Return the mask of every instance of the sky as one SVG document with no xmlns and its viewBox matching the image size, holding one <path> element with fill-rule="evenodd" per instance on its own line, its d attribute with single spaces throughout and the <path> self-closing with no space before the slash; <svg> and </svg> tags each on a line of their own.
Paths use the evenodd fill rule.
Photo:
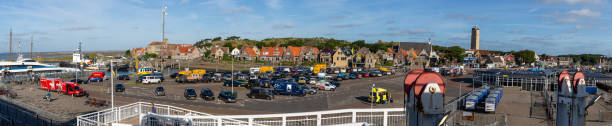
<svg viewBox="0 0 612 126">
<path fill-rule="evenodd" d="M 459 0 L 317 0 L 137 0 L 1 0 L 0 5 L 0 40 L 0 52 L 8 52 L 9 38 L 9 29 L 13 29 L 14 50 L 19 51 L 17 42 L 22 41 L 23 51 L 28 50 L 30 37 L 34 36 L 34 50 L 38 52 L 61 51 L 72 51 L 76 49 L 78 42 L 83 41 L 83 51 L 122 50 L 145 46 L 152 41 L 162 41 L 162 5 L 167 5 L 166 28 L 166 35 L 170 43 L 191 43 L 206 38 L 236 36 L 257 40 L 268 38 L 295 37 L 325 37 L 351 41 L 364 40 L 368 42 L 391 41 L 426 42 L 431 37 L 433 44 L 445 46 L 460 46 L 469 49 L 471 28 L 476 25 L 480 28 L 480 48 L 484 49 L 505 51 L 529 49 L 539 54 L 545 53 L 549 55 L 595 53 L 612 56 L 612 38 L 609 33 L 612 26 L 610 4 L 607 0 L 497 0 L 493 1 Z"/>
</svg>

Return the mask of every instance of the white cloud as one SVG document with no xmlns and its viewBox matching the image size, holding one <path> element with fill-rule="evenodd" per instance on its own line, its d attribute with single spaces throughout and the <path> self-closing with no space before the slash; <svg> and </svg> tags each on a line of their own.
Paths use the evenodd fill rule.
<svg viewBox="0 0 612 126">
<path fill-rule="evenodd" d="M 608 1 L 606 0 L 540 0 L 540 2 L 547 3 L 566 3 L 571 5 L 576 4 L 596 4 L 605 3 Z"/>
<path fill-rule="evenodd" d="M 197 19 L 200 17 L 195 13 L 191 13 L 188 15 L 188 19 L 193 19 L 191 20 Z"/>
<path fill-rule="evenodd" d="M 143 4 L 145 2 L 141 0 L 129 0 L 136 3 Z"/>
<path fill-rule="evenodd" d="M 580 22 L 580 20 L 574 17 L 567 17 L 563 18 L 558 18 L 556 22 L 554 23 L 575 23 Z"/>
<path fill-rule="evenodd" d="M 204 2 L 203 2 L 199 4 L 204 5 L 207 7 L 214 6 L 218 7 L 221 11 L 222 13 L 227 14 L 231 14 L 243 12 L 249 12 L 253 10 L 250 7 L 244 6 L 239 5 L 235 0 L 211 0 Z"/>
<path fill-rule="evenodd" d="M 331 24 L 330 27 L 337 28 L 346 28 L 359 26 L 359 24 L 347 23 L 343 23 L 339 24 Z"/>
<path fill-rule="evenodd" d="M 266 0 L 266 3 L 265 4 L 269 7 L 275 9 L 279 9 L 283 7 L 280 2 L 282 1 L 280 0 Z"/>
<path fill-rule="evenodd" d="M 532 13 L 533 13 L 539 10 L 538 8 L 534 8 L 532 9 L 531 9 L 527 12 Z"/>
<path fill-rule="evenodd" d="M 509 33 L 514 33 L 519 34 L 523 32 L 522 30 L 516 29 L 514 30 L 509 31 Z"/>
<path fill-rule="evenodd" d="M 593 17 L 597 17 L 601 16 L 601 13 L 596 11 L 592 11 L 589 9 L 581 9 L 579 10 L 571 10 L 567 12 L 568 14 L 576 16 L 580 16 Z"/>
<path fill-rule="evenodd" d="M 294 26 L 294 24 L 290 22 L 283 24 L 278 24 L 273 26 L 273 28 L 280 29 L 287 29 L 295 27 Z"/>
<path fill-rule="evenodd" d="M 223 13 L 227 14 L 231 14 L 243 12 L 250 12 L 253 10 L 250 8 L 245 6 L 242 6 L 228 10 L 224 11 Z"/>
</svg>

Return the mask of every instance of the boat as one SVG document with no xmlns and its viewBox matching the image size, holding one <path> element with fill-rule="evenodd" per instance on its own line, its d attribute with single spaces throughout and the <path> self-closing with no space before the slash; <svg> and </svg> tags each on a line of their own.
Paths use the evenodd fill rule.
<svg viewBox="0 0 612 126">
<path fill-rule="evenodd" d="M 10 73 L 25 73 L 32 72 L 36 73 L 49 72 L 71 72 L 78 71 L 78 69 L 74 68 L 57 67 L 57 66 L 52 65 L 48 64 L 40 63 L 32 59 L 27 58 L 23 58 L 23 56 L 19 55 L 16 61 L 10 61 L 0 62 L 0 76 Z"/>
</svg>

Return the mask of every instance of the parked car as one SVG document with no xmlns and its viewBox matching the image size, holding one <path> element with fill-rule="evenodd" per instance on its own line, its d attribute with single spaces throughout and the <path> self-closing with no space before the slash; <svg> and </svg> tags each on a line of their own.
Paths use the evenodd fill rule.
<svg viewBox="0 0 612 126">
<path fill-rule="evenodd" d="M 257 87 L 252 87 L 250 91 L 251 92 L 247 94 L 248 97 L 254 99 L 252 98 L 265 99 L 270 100 L 274 99 L 274 94 L 267 90 L 263 88 Z"/>
<path fill-rule="evenodd" d="M 218 99 L 223 101 L 227 103 L 233 103 L 237 102 L 237 93 L 235 92 L 231 92 L 227 90 L 221 90 L 218 96 Z"/>
<path fill-rule="evenodd" d="M 160 78 L 157 76 L 144 76 L 141 82 L 144 84 L 160 83 L 161 83 L 161 78 Z"/>
<path fill-rule="evenodd" d="M 348 77 L 348 79 L 356 79 L 357 78 L 356 74 L 350 74 Z"/>
<path fill-rule="evenodd" d="M 259 84 L 260 87 L 264 87 L 267 88 L 271 87 L 272 83 L 270 79 L 266 78 L 261 78 Z"/>
<path fill-rule="evenodd" d="M 312 95 L 316 94 L 318 89 L 314 87 L 312 87 L 308 85 L 302 85 L 302 87 L 306 93 Z"/>
<path fill-rule="evenodd" d="M 306 84 L 307 82 L 307 81 L 306 77 L 300 76 L 302 77 L 298 77 L 298 84 Z"/>
<path fill-rule="evenodd" d="M 75 83 L 80 84 L 88 84 L 88 81 L 87 80 L 77 79 L 73 79 L 69 81 Z"/>
<path fill-rule="evenodd" d="M 169 75 L 170 78 L 173 79 L 171 78 L 175 78 L 180 74 L 177 73 L 173 73 Z"/>
<path fill-rule="evenodd" d="M 202 88 L 200 93 L 200 97 L 205 100 L 210 101 L 215 99 L 214 94 L 209 88 Z"/>
<path fill-rule="evenodd" d="M 103 82 L 103 78 L 99 77 L 91 77 L 93 78 L 89 78 L 87 81 L 89 82 L 87 83 L 92 82 Z"/>
<path fill-rule="evenodd" d="M 120 75 L 116 78 L 119 80 L 130 80 L 129 76 L 124 74 L 125 75 Z"/>
<path fill-rule="evenodd" d="M 212 78 L 213 81 L 216 82 L 222 82 L 223 78 L 219 75 L 213 75 Z"/>
<path fill-rule="evenodd" d="M 202 76 L 202 80 L 204 83 L 208 83 L 213 81 L 212 75 L 210 74 L 205 74 Z"/>
<path fill-rule="evenodd" d="M 156 86 L 155 92 L 154 92 L 156 96 L 165 96 L 165 91 L 163 87 L 162 86 L 158 86 L 157 88 Z"/>
<path fill-rule="evenodd" d="M 195 90 L 196 89 L 190 88 L 186 88 L 184 93 L 184 97 L 188 100 L 195 100 L 197 98 L 197 94 Z"/>
<path fill-rule="evenodd" d="M 229 87 L 232 86 L 232 82 L 233 82 L 233 86 L 236 87 L 245 87 L 249 86 L 246 84 L 249 83 L 244 80 L 225 80 L 223 86 Z"/>
<path fill-rule="evenodd" d="M 368 72 L 361 72 L 364 74 L 361 76 L 366 77 L 370 77 L 370 73 Z"/>
<path fill-rule="evenodd" d="M 330 84 L 335 86 L 336 88 L 340 87 L 340 83 L 336 81 L 329 81 Z"/>
<path fill-rule="evenodd" d="M 301 96 L 305 96 L 306 92 L 302 89 L 302 86 L 296 83 L 292 82 L 282 82 L 275 84 L 273 92 L 276 94 L 287 95 Z"/>
<path fill-rule="evenodd" d="M 114 91 L 115 89 L 115 92 L 124 92 L 125 90 L 125 86 L 124 88 L 123 84 L 119 83 L 114 86 L 115 87 Z"/>
<path fill-rule="evenodd" d="M 335 91 L 336 87 L 336 86 L 333 85 L 328 82 L 321 80 L 323 81 L 319 81 L 317 84 L 317 88 L 318 86 L 319 90 L 331 91 Z"/>
</svg>

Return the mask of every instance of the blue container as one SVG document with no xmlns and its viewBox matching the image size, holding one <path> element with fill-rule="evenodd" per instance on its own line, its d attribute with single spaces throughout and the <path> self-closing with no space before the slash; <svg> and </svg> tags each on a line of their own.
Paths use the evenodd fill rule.
<svg viewBox="0 0 612 126">
<path fill-rule="evenodd" d="M 590 94 L 596 94 L 597 92 L 597 87 L 593 87 L 589 86 L 590 87 L 586 87 L 586 92 Z"/>
</svg>

